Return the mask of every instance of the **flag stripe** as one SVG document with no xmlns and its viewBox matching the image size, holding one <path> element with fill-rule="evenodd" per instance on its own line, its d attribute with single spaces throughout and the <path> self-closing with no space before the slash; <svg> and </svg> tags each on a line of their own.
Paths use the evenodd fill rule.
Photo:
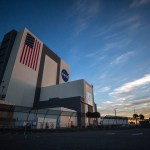
<svg viewBox="0 0 150 150">
<path fill-rule="evenodd" d="M 26 50 L 27 52 L 25 60 L 25 66 L 27 64 L 29 52 L 30 51 L 30 47 L 28 45 Z"/>
<path fill-rule="evenodd" d="M 21 55 L 20 59 L 20 63 L 21 63 L 34 70 L 36 70 L 39 56 L 40 51 L 41 43 L 31 35 L 28 33 L 27 33 L 25 41 Z"/>
<path fill-rule="evenodd" d="M 35 43 L 37 42 L 34 42 L 33 49 L 31 51 L 29 59 L 28 67 L 33 68 L 31 66 L 33 58 L 34 51 L 35 47 Z"/>
<path fill-rule="evenodd" d="M 20 62 L 22 62 L 22 59 L 24 54 L 25 48 L 25 44 L 24 44 L 22 52 L 20 59 Z"/>
<path fill-rule="evenodd" d="M 27 51 L 28 49 L 28 52 L 26 58 L 25 65 L 27 65 L 29 58 L 29 56 L 31 49 L 28 45 Z"/>
<path fill-rule="evenodd" d="M 33 50 L 32 62 L 30 67 L 33 69 L 34 58 L 35 56 L 37 44 L 37 40 L 35 40 L 35 41 L 34 45 L 35 43 Z"/>
<path fill-rule="evenodd" d="M 31 54 L 32 56 L 33 49 L 30 48 L 29 60 L 27 66 L 29 67 L 31 59 Z"/>
<path fill-rule="evenodd" d="M 38 43 L 38 41 L 36 41 L 36 46 L 34 50 L 34 56 L 33 60 L 32 69 L 34 69 L 35 60 L 37 51 Z"/>
<path fill-rule="evenodd" d="M 28 46 L 26 44 L 25 46 L 25 52 L 23 60 L 22 64 L 23 63 L 24 64 L 27 52 L 27 50 Z"/>
<path fill-rule="evenodd" d="M 35 56 L 33 68 L 35 70 L 36 59 L 38 51 L 39 43 L 40 42 L 37 42 L 37 46 Z"/>
<path fill-rule="evenodd" d="M 35 46 L 35 43 L 34 41 L 33 49 L 31 49 L 29 58 L 28 67 L 30 67 L 31 69 L 32 59 L 34 52 L 35 47 L 34 49 Z"/>
<path fill-rule="evenodd" d="M 35 70 L 36 70 L 38 61 L 39 54 L 40 50 L 40 44 L 41 46 L 40 42 L 39 45 L 38 52 L 36 60 Z"/>
</svg>

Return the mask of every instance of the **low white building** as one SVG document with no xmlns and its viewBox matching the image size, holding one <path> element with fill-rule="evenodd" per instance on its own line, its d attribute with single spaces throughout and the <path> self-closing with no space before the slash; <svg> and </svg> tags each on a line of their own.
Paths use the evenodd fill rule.
<svg viewBox="0 0 150 150">
<path fill-rule="evenodd" d="M 107 116 L 101 117 L 98 119 L 98 124 L 101 125 L 127 125 L 128 123 L 128 117 L 115 116 L 111 116 L 107 115 L 109 116 L 105 115 Z"/>
</svg>

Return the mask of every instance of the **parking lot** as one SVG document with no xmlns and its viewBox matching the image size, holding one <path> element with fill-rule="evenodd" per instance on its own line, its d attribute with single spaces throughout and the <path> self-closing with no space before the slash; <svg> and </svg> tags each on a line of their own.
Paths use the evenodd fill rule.
<svg viewBox="0 0 150 150">
<path fill-rule="evenodd" d="M 23 150 L 55 150 L 101 150 L 105 149 L 116 150 L 149 150 L 150 148 L 150 129 L 124 129 L 120 130 L 114 129 L 116 130 L 91 130 L 68 132 L 35 132 L 26 132 L 26 135 L 22 132 L 0 132 L 0 150 L 9 150 L 11 149 L 16 150 L 14 149 Z"/>
</svg>

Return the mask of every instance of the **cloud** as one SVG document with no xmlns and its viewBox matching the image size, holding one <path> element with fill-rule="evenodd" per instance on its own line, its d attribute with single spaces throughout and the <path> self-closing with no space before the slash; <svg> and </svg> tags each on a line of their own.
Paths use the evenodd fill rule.
<svg viewBox="0 0 150 150">
<path fill-rule="evenodd" d="M 107 75 L 105 74 L 107 73 L 103 73 L 97 78 L 100 80 L 105 79 Z"/>
<path fill-rule="evenodd" d="M 75 8 L 76 6 L 76 11 L 80 13 L 81 15 L 88 16 L 90 17 L 94 15 L 98 12 L 99 12 L 100 6 L 100 1 L 99 0 L 95 0 L 94 2 L 86 0 L 77 0 L 76 3 Z"/>
<path fill-rule="evenodd" d="M 114 102 L 110 101 L 107 101 L 103 103 L 107 104 L 112 104 Z"/>
<path fill-rule="evenodd" d="M 115 50 L 113 49 L 118 50 L 127 48 L 133 41 L 138 33 L 143 27 L 144 22 L 141 21 L 142 17 L 141 16 L 136 14 L 137 15 L 133 15 L 125 14 L 127 15 L 121 14 L 119 16 L 113 17 L 115 21 L 114 22 L 111 26 L 105 25 L 107 26 L 104 26 L 99 29 L 97 29 L 96 33 L 92 36 L 95 38 L 100 38 L 105 41 L 106 41 L 104 46 L 100 49 L 102 50 L 106 52 L 106 51 Z M 120 59 L 119 57 L 118 59 Z"/>
<path fill-rule="evenodd" d="M 124 16 L 120 19 L 119 17 L 118 21 L 113 25 L 118 28 L 118 27 L 122 27 L 127 25 L 131 26 L 137 23 L 138 22 L 139 22 L 140 17 L 136 15 L 132 16 L 128 17 L 130 16 Z"/>
<path fill-rule="evenodd" d="M 105 86 L 105 87 L 99 89 L 98 92 L 107 92 L 111 89 L 110 88 L 109 86 Z"/>
<path fill-rule="evenodd" d="M 132 91 L 134 89 L 139 87 L 150 83 L 150 74 L 148 74 L 143 77 L 139 79 L 132 82 L 125 83 L 125 84 L 118 88 L 114 90 L 114 93 L 119 94 L 117 93 L 122 93 L 126 92 L 124 93 Z"/>
<path fill-rule="evenodd" d="M 76 35 L 77 35 L 88 27 L 89 24 L 91 19 L 95 17 L 101 9 L 101 1 L 99 0 L 94 0 L 94 3 L 93 1 L 83 0 L 76 0 L 73 7 L 70 11 L 71 11 L 71 13 L 68 17 L 68 19 L 72 19 L 75 20 L 76 28 L 77 26 Z"/>
<path fill-rule="evenodd" d="M 98 51 L 89 52 L 91 53 L 86 53 L 84 57 L 89 60 L 90 58 L 91 64 L 90 62 L 89 68 L 92 68 L 98 65 L 104 60 L 105 60 L 107 56 L 103 50 L 96 50 Z"/>
<path fill-rule="evenodd" d="M 110 63 L 113 64 L 118 64 L 127 60 L 128 58 L 129 60 L 129 57 L 134 55 L 136 53 L 132 51 L 131 51 L 129 52 L 128 52 L 119 56 L 115 59 L 116 60 Z"/>
<path fill-rule="evenodd" d="M 144 5 L 148 4 L 150 1 L 150 0 L 133 0 L 133 1 L 130 5 L 129 7 L 132 8 L 136 8 L 141 6 Z"/>
<path fill-rule="evenodd" d="M 140 101 L 130 103 L 128 102 L 122 101 L 124 102 L 120 101 L 122 102 L 109 101 L 103 102 L 98 104 L 97 107 L 98 111 L 100 112 L 102 116 L 109 115 L 114 115 L 114 108 L 118 108 L 116 110 L 118 116 L 130 116 L 130 118 L 133 114 L 135 109 L 138 114 L 144 114 L 144 115 L 149 117 L 150 111 L 149 106 L 150 108 L 150 99 L 146 100 Z"/>
<path fill-rule="evenodd" d="M 132 15 L 127 13 L 128 12 L 124 13 L 124 12 L 120 14 L 113 17 L 114 19 L 114 23 L 110 26 L 108 25 L 100 27 L 100 29 L 95 33 L 94 37 L 103 37 L 105 39 L 110 39 L 124 37 L 124 34 L 129 33 L 135 34 L 135 30 L 136 32 L 138 27 L 139 29 L 141 25 L 142 27 L 141 17 L 138 13 L 138 15 L 136 14 Z M 124 28 L 124 30 L 121 29 Z"/>
<path fill-rule="evenodd" d="M 121 32 L 111 33 L 113 34 L 108 34 L 108 35 L 103 38 L 107 40 L 109 39 L 113 39 L 120 38 L 122 36 L 123 32 L 122 30 Z"/>
<path fill-rule="evenodd" d="M 98 65 L 102 62 L 100 61 L 106 60 L 104 59 L 108 56 L 104 55 L 102 56 L 96 55 L 95 54 L 95 58 L 93 55 L 94 60 L 93 58 L 92 61 L 90 65 L 89 64 L 89 68 L 92 68 L 96 66 L 100 66 Z M 91 57 L 93 56 L 88 56 Z"/>
<path fill-rule="evenodd" d="M 150 98 L 149 100 L 139 101 L 131 103 L 130 107 L 131 106 L 140 105 L 142 104 L 146 105 L 150 104 Z"/>
<path fill-rule="evenodd" d="M 89 53 L 84 56 L 86 57 L 90 58 L 88 57 L 93 57 L 97 56 L 100 52 L 101 51 L 96 51 Z"/>
<path fill-rule="evenodd" d="M 142 87 L 150 84 L 150 74 L 148 74 L 143 77 L 134 81 L 126 83 L 119 87 L 113 90 L 113 92 L 109 93 L 109 95 L 114 97 L 116 100 L 123 101 L 127 100 L 130 101 L 139 99 L 141 100 L 143 99 L 150 98 L 149 90 L 148 87 L 143 89 Z"/>
</svg>

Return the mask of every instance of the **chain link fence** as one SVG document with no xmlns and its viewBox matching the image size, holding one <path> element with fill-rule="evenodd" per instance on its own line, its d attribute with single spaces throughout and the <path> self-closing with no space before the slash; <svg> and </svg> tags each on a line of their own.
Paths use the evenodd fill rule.
<svg viewBox="0 0 150 150">
<path fill-rule="evenodd" d="M 24 107 L 20 107 L 11 105 L 6 105 L 0 104 L 0 128 L 24 128 L 24 127 L 28 128 L 39 129 L 47 129 L 64 128 L 73 126 L 77 126 L 77 113 L 76 111 L 65 108 L 54 108 L 36 109 Z"/>
</svg>

